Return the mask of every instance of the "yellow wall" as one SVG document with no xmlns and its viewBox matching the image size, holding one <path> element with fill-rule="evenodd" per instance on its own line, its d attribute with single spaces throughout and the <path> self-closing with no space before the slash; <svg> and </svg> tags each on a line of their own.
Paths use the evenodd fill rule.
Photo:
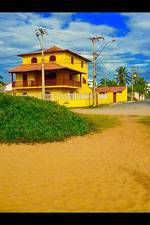
<svg viewBox="0 0 150 225">
<path fill-rule="evenodd" d="M 125 90 L 122 91 L 122 93 L 117 93 L 117 97 L 116 98 L 117 102 L 126 102 L 127 100 L 127 88 L 126 86 Z"/>
<path fill-rule="evenodd" d="M 62 99 L 61 95 L 63 94 L 64 95 L 69 96 L 69 91 L 68 93 L 68 88 L 64 88 L 63 91 L 56 88 L 52 89 L 53 88 L 46 88 L 46 92 L 48 92 L 52 94 L 53 96 L 52 102 L 53 101 L 61 105 L 63 105 L 67 107 L 82 107 L 92 105 L 92 98 L 90 94 L 87 94 L 87 98 L 85 99 Z M 31 97 L 35 97 L 40 99 L 42 98 L 41 89 L 23 89 L 21 90 L 14 91 L 15 94 L 16 92 L 16 96 L 21 96 L 24 94 L 22 93 L 27 93 L 27 95 Z M 70 92 L 74 92 L 74 90 L 72 89 L 69 90 Z M 60 95 L 60 99 L 59 97 Z"/>
<path fill-rule="evenodd" d="M 65 105 L 67 107 L 81 107 L 88 106 L 92 105 L 92 94 L 86 94 L 87 97 L 84 99 L 80 99 L 78 98 L 74 99 L 70 99 L 70 92 L 72 93 L 76 93 L 82 96 L 83 96 L 83 93 L 80 92 L 70 88 L 68 91 L 68 88 L 46 88 L 46 92 L 49 92 L 53 96 L 51 100 L 56 102 L 61 105 Z M 26 89 L 18 90 L 16 91 L 16 95 L 21 95 L 21 97 L 23 93 L 27 92 L 27 95 L 32 97 L 36 97 L 40 99 L 42 98 L 41 91 L 40 87 L 39 89 Z M 107 98 L 100 98 L 99 94 L 97 94 L 98 98 L 98 105 L 103 104 L 109 104 L 113 103 L 113 92 L 109 92 L 106 94 Z M 121 92 L 123 93 L 117 93 L 116 96 L 116 102 L 126 102 L 127 100 L 127 89 L 126 89 Z M 69 96 L 67 97 L 62 97 L 62 95 L 65 96 Z"/>
<path fill-rule="evenodd" d="M 63 65 L 72 69 L 78 70 L 84 73 L 87 73 L 88 71 L 88 67 L 87 62 L 83 59 L 72 54 L 67 52 L 62 52 L 58 53 L 54 53 L 52 54 L 48 53 L 44 55 L 44 60 L 45 64 L 47 61 L 47 63 L 49 62 L 49 58 L 51 55 L 55 55 L 56 56 L 56 60 L 55 62 L 59 64 Z M 37 59 L 37 63 L 41 63 L 41 54 L 33 54 L 35 55 L 31 55 L 23 56 L 22 59 L 22 63 L 25 64 L 31 64 L 31 59 L 34 57 L 38 58 Z M 74 58 L 74 64 L 71 64 L 71 56 L 75 57 Z M 83 61 L 83 69 L 81 66 L 81 61 Z"/>
<path fill-rule="evenodd" d="M 27 72 L 28 76 L 28 80 L 35 80 L 35 73 L 33 72 Z M 16 76 L 16 81 L 22 81 L 23 79 L 22 73 L 17 73 Z"/>
</svg>

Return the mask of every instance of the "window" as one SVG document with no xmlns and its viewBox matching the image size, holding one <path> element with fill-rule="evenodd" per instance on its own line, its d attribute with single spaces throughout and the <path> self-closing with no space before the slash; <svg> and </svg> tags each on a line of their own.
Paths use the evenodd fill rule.
<svg viewBox="0 0 150 225">
<path fill-rule="evenodd" d="M 21 95 L 26 96 L 27 96 L 27 92 L 25 92 Z"/>
<path fill-rule="evenodd" d="M 74 57 L 72 55 L 71 60 L 71 64 L 74 64 Z"/>
<path fill-rule="evenodd" d="M 56 57 L 57 56 L 54 55 L 50 56 L 49 61 L 56 61 Z"/>
<path fill-rule="evenodd" d="M 45 78 L 49 80 L 50 79 L 56 79 L 56 73 L 55 72 L 51 72 L 47 74 L 46 74 Z"/>
<path fill-rule="evenodd" d="M 84 64 L 82 60 L 81 62 L 81 68 L 82 66 L 82 69 Z"/>
<path fill-rule="evenodd" d="M 37 59 L 38 58 L 34 57 L 31 59 L 31 63 L 37 63 Z"/>
<path fill-rule="evenodd" d="M 83 83 L 86 84 L 86 80 L 87 79 L 83 78 Z"/>
<path fill-rule="evenodd" d="M 101 99 L 103 99 L 107 98 L 107 93 L 105 92 L 100 92 L 99 94 Z"/>
</svg>

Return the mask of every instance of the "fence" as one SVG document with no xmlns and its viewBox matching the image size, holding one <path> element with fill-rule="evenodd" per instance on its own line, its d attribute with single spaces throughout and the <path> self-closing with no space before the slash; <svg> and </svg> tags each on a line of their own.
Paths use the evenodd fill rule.
<svg viewBox="0 0 150 225">
<path fill-rule="evenodd" d="M 55 93 L 57 94 L 52 93 L 54 94 L 45 94 L 45 100 L 57 101 L 62 100 L 67 100 L 65 101 L 72 100 L 88 100 L 92 99 L 92 95 L 90 94 L 73 93 L 59 94 Z"/>
</svg>

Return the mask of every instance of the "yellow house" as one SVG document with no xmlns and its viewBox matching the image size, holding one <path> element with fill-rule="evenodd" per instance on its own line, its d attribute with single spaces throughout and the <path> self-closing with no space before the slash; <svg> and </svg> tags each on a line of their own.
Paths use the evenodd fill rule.
<svg viewBox="0 0 150 225">
<path fill-rule="evenodd" d="M 126 102 L 127 100 L 127 87 L 123 86 L 124 87 L 118 86 L 120 87 L 100 87 L 96 88 L 96 93 L 97 93 L 96 97 L 97 97 L 96 99 L 97 105 L 103 104 L 107 104 L 121 102 Z"/>
<path fill-rule="evenodd" d="M 57 46 L 52 46 L 54 47 L 49 48 L 44 51 L 44 59 L 45 81 L 45 99 L 55 101 L 60 104 L 69 107 L 79 107 L 88 106 L 92 104 L 91 96 L 92 90 L 88 86 L 88 64 L 89 60 L 82 56 L 78 54 L 67 49 L 63 49 Z M 28 53 L 17 55 L 22 57 L 22 64 L 17 66 L 9 71 L 12 77 L 12 89 L 13 95 L 22 96 L 31 96 L 36 97 L 42 99 L 42 67 L 41 60 L 42 56 L 40 50 L 35 52 Z"/>
</svg>

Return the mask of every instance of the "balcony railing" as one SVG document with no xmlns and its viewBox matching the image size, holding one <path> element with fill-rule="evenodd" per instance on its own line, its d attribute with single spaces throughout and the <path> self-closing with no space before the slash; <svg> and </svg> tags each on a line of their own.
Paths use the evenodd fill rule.
<svg viewBox="0 0 150 225">
<path fill-rule="evenodd" d="M 67 86 L 80 87 L 81 85 L 80 81 L 70 80 L 65 80 L 67 79 L 61 80 L 51 79 L 47 80 L 46 78 L 45 82 L 45 86 Z M 15 87 L 31 87 L 42 86 L 42 82 L 40 81 L 33 80 L 30 80 L 26 81 L 16 81 L 12 83 L 12 86 Z"/>
</svg>

